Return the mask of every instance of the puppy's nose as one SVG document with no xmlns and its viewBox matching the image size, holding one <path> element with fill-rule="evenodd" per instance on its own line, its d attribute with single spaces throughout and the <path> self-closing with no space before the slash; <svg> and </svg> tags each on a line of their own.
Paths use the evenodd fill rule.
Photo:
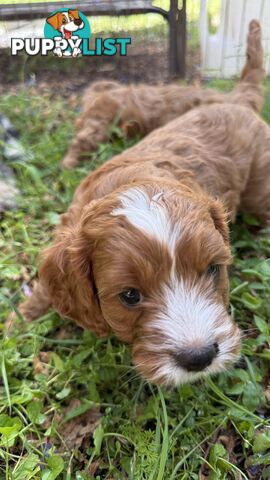
<svg viewBox="0 0 270 480">
<path fill-rule="evenodd" d="M 80 19 L 75 19 L 74 22 L 76 26 L 80 26 L 82 22 L 82 20 Z"/>
<path fill-rule="evenodd" d="M 183 368 L 188 371 L 192 372 L 198 372 L 203 370 L 210 365 L 219 352 L 219 348 L 217 343 L 215 343 L 199 348 L 187 348 L 182 350 L 174 355 L 174 357 L 178 366 Z"/>
</svg>

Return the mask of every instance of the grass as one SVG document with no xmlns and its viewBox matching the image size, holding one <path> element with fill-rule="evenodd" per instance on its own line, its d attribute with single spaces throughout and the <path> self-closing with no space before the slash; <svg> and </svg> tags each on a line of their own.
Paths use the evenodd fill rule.
<svg viewBox="0 0 270 480">
<path fill-rule="evenodd" d="M 243 344 L 243 357 L 241 363 L 232 371 L 193 385 L 185 385 L 175 390 L 160 389 L 143 382 L 131 367 L 129 350 L 114 338 L 98 340 L 88 331 L 82 331 L 70 322 L 61 319 L 51 311 L 41 319 L 29 325 L 18 319 L 17 329 L 0 342 L 1 379 L 0 384 L 0 480 L 86 480 L 94 479 L 167 480 L 270 479 L 270 427 L 269 414 L 270 388 L 269 384 L 270 340 L 270 244 L 269 235 L 258 233 L 255 218 L 241 217 L 231 233 L 234 257 L 234 264 L 231 270 L 231 312 L 246 334 Z M 75 187 L 88 171 L 127 146 L 122 139 L 100 146 L 98 153 L 88 163 L 72 172 L 60 171 L 59 164 L 73 131 L 74 105 L 60 98 L 53 98 L 54 109 L 49 94 L 41 96 L 33 91 L 21 90 L 16 96 L 6 94 L 0 98 L 1 111 L 9 117 L 19 131 L 21 140 L 28 154 L 28 162 L 14 164 L 22 193 L 17 211 L 6 213 L 1 220 L 0 259 L 1 304 L 0 323 L 1 329 L 9 312 L 20 300 L 30 281 L 36 274 L 40 249 L 48 244 L 59 215 L 69 205 Z M 269 101 L 264 111 L 265 119 L 270 122 Z M 215 82 L 215 87 L 228 88 L 228 83 Z M 267 84 L 267 99 L 270 95 L 270 84 Z"/>
</svg>

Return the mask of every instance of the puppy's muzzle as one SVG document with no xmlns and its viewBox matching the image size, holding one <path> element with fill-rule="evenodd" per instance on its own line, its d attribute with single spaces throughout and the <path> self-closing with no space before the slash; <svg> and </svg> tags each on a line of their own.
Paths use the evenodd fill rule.
<svg viewBox="0 0 270 480">
<path fill-rule="evenodd" d="M 180 367 L 190 372 L 198 372 L 203 370 L 207 367 L 211 365 L 213 361 L 217 356 L 219 352 L 219 348 L 217 342 L 204 346 L 205 347 L 190 349 L 192 348 L 188 348 L 184 349 L 177 353 L 173 354 L 173 357 L 178 367 Z"/>
</svg>

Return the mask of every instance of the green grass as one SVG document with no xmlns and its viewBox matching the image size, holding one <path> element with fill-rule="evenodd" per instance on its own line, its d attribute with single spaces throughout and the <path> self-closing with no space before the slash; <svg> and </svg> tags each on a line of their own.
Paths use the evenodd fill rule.
<svg viewBox="0 0 270 480">
<path fill-rule="evenodd" d="M 0 387 L 0 480 L 48 480 L 123 479 L 140 480 L 259 479 L 270 479 L 270 432 L 269 409 L 270 389 L 269 384 L 270 340 L 270 236 L 259 234 L 255 219 L 240 216 L 238 224 L 232 230 L 234 264 L 231 270 L 231 313 L 245 332 L 242 364 L 232 371 L 193 385 L 185 385 L 175 390 L 159 389 L 142 381 L 131 367 L 129 350 L 114 338 L 98 340 L 88 331 L 83 331 L 51 312 L 38 321 L 28 325 L 19 320 L 17 328 L 8 338 L 3 338 L 0 345 L 1 378 Z M 6 213 L 1 221 L 0 258 L 1 297 L 0 324 L 1 329 L 13 305 L 17 305 L 22 296 L 21 288 L 36 275 L 39 251 L 49 242 L 59 214 L 69 205 L 75 187 L 88 171 L 125 147 L 124 141 L 120 139 L 109 145 L 101 145 L 97 154 L 89 163 L 72 172 L 60 171 L 59 164 L 73 131 L 74 107 L 55 97 L 52 103 L 49 95 L 43 96 L 21 90 L 17 96 L 5 95 L 0 98 L 1 111 L 7 114 L 18 130 L 29 157 L 28 163 L 15 165 L 22 194 L 18 211 Z M 265 119 L 270 121 L 269 102 L 264 111 Z M 214 82 L 225 90 L 228 84 Z M 267 99 L 270 94 L 270 88 L 267 84 Z"/>
</svg>

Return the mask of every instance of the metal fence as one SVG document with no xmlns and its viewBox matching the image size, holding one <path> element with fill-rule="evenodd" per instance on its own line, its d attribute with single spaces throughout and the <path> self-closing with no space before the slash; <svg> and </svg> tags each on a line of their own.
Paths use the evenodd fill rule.
<svg viewBox="0 0 270 480">
<path fill-rule="evenodd" d="M 115 17 L 146 14 L 153 14 L 161 16 L 167 22 L 168 30 L 168 51 L 167 55 L 170 78 L 181 77 L 185 76 L 186 23 L 186 0 L 179 1 L 177 0 L 169 0 L 169 2 L 160 2 L 162 6 L 158 6 L 151 0 L 82 0 L 76 3 L 76 9 L 82 11 L 85 15 L 98 16 L 108 16 Z M 11 39 L 20 37 L 29 38 L 39 37 L 43 36 L 43 25 L 46 18 L 53 12 L 58 10 L 63 7 L 68 8 L 74 8 L 74 3 L 70 0 L 64 2 L 60 1 L 30 2 L 25 3 L 16 1 L 9 4 L 0 4 L 0 20 L 2 29 L 6 29 L 1 36 L 0 47 L 10 47 Z M 163 3 L 168 5 L 165 9 Z M 44 20 L 39 21 L 40 17 Z M 147 30 L 145 34 L 147 38 Z"/>
<path fill-rule="evenodd" d="M 266 72 L 270 75 L 270 0 L 185 0 L 173 0 L 133 0 L 80 0 L 79 3 L 89 4 L 91 25 L 94 32 L 99 32 L 116 34 L 120 30 L 132 35 L 134 40 L 130 56 L 123 61 L 116 60 L 114 66 L 104 61 L 88 62 L 88 71 L 91 76 L 103 77 L 109 71 L 112 78 L 125 81 L 145 81 L 154 82 L 165 81 L 169 79 L 168 70 L 173 68 L 183 73 L 186 64 L 186 72 L 188 79 L 198 72 L 205 77 L 214 77 L 229 78 L 239 74 L 244 62 L 247 30 L 249 21 L 253 18 L 259 19 L 262 25 Z M 24 4 L 20 2 L 20 9 L 24 16 L 23 20 L 19 14 L 18 7 L 12 8 L 20 0 L 7 0 L 0 4 L 0 49 L 9 46 L 11 37 L 39 37 L 43 35 L 44 22 L 46 17 L 36 13 L 38 8 L 44 8 L 45 2 L 28 1 L 29 18 Z M 98 17 L 94 15 L 91 9 L 94 4 L 99 9 L 109 4 L 113 9 L 117 5 L 127 5 L 132 9 L 145 5 L 146 1 L 153 4 L 153 9 L 160 9 L 169 11 L 170 3 L 179 3 L 173 14 L 177 16 L 186 4 L 186 20 L 182 15 L 182 24 L 177 33 L 183 32 L 183 24 L 187 35 L 186 49 L 182 38 L 173 44 L 177 47 L 173 53 L 170 48 L 170 32 L 175 33 L 164 16 L 151 13 L 123 17 L 118 10 L 113 17 Z M 36 72 L 28 58 L 26 63 L 27 73 Z M 54 2 L 48 1 L 48 13 L 52 10 Z M 42 70 L 46 62 L 43 58 L 38 73 Z M 59 4 L 65 6 L 66 2 L 58 0 Z M 183 56 L 185 51 L 185 66 L 183 60 Z M 1 17 L 1 10 L 6 16 Z"/>
</svg>

